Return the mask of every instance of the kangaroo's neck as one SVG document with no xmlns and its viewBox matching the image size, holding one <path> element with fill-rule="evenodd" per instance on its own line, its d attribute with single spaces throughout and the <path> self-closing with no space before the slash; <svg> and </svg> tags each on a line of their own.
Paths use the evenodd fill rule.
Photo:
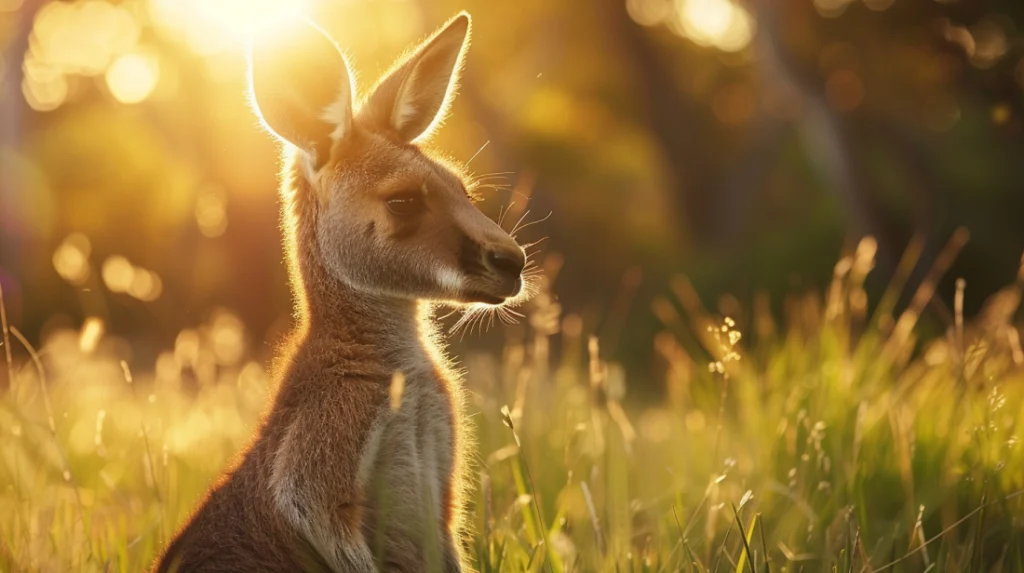
<svg viewBox="0 0 1024 573">
<path fill-rule="evenodd" d="M 420 367 L 433 356 L 432 320 L 425 302 L 359 290 L 332 275 L 327 269 L 316 235 L 317 204 L 306 178 L 294 168 L 289 182 L 286 178 L 284 222 L 292 286 L 296 300 L 296 312 L 299 328 L 307 342 L 337 350 L 338 360 L 348 359 L 371 363 L 392 370 L 408 370 L 412 367 Z"/>
<path fill-rule="evenodd" d="M 309 337 L 358 347 L 368 355 L 387 362 L 401 361 L 409 352 L 417 352 L 424 344 L 420 332 L 421 324 L 418 301 L 377 295 L 358 290 L 328 276 L 319 276 L 312 281 L 308 276 L 303 280 L 307 309 L 303 322 Z M 317 275 L 327 275 L 322 267 Z"/>
</svg>

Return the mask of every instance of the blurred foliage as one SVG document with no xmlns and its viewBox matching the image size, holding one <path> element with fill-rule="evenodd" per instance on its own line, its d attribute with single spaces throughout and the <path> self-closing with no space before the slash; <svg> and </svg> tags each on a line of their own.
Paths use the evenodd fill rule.
<svg viewBox="0 0 1024 573">
<path fill-rule="evenodd" d="M 1006 282 L 1024 244 L 1022 170 L 1024 115 L 1024 6 L 1015 0 L 783 0 L 638 0 L 483 2 L 372 0 L 341 2 L 266 0 L 0 0 L 0 270 L 12 319 L 35 341 L 49 330 L 94 315 L 139 338 L 138 350 L 150 356 L 177 331 L 221 305 L 238 313 L 260 338 L 272 340 L 287 323 L 289 305 L 277 226 L 276 145 L 260 126 L 246 100 L 245 47 L 250 30 L 287 12 L 304 13 L 324 26 L 351 55 L 364 89 L 404 47 L 461 8 L 474 15 L 474 41 L 455 112 L 435 143 L 479 174 L 497 173 L 483 207 L 493 217 L 510 204 L 533 225 L 527 240 L 547 237 L 546 250 L 562 255 L 566 269 L 558 294 L 591 332 L 615 339 L 606 352 L 647 371 L 650 338 L 658 328 L 648 305 L 677 272 L 687 273 L 701 294 L 746 302 L 764 288 L 778 312 L 785 292 L 824 286 L 834 260 L 866 233 L 879 239 L 879 271 L 867 289 L 876 294 L 895 270 L 896 258 L 914 235 L 924 239 L 924 253 L 910 281 L 919 281 L 947 235 L 962 225 L 973 237 L 950 277 L 966 276 L 978 293 L 991 292 Z M 62 282 L 50 261 L 71 236 L 82 245 L 94 275 Z M 142 268 L 113 289 L 103 269 Z M 952 282 L 939 289 L 948 307 Z"/>
</svg>

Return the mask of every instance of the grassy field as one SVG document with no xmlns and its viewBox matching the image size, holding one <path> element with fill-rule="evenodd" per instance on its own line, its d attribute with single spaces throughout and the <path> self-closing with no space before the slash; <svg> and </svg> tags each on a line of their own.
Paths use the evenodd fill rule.
<svg viewBox="0 0 1024 573">
<path fill-rule="evenodd" d="M 652 310 L 666 328 L 652 343 L 663 375 L 664 402 L 642 407 L 630 401 L 630 379 L 618 365 L 602 360 L 599 340 L 589 339 L 578 316 L 563 316 L 544 288 L 500 355 L 464 357 L 477 440 L 470 549 L 479 571 L 1024 571 L 1024 458 L 1017 434 L 1024 417 L 1024 354 L 1015 325 L 1024 277 L 989 300 L 977 318 L 964 323 L 960 309 L 966 288 L 960 283 L 945 335 L 921 340 L 917 322 L 964 237 L 956 236 L 902 314 L 892 312 L 917 251 L 912 246 L 886 295 L 869 306 L 862 284 L 874 261 L 871 240 L 837 263 L 834 282 L 825 294 L 792 295 L 780 320 L 773 319 L 760 297 L 730 319 L 705 309 L 684 278 L 675 279 Z M 147 566 L 211 481 L 251 435 L 272 389 L 263 365 L 251 360 L 243 323 L 226 311 L 218 311 L 205 323 L 185 332 L 154 364 L 124 363 L 131 346 L 94 321 L 50 334 L 32 354 L 15 328 L 3 340 L 13 381 L 0 403 L 0 571 L 139 571 Z"/>
</svg>

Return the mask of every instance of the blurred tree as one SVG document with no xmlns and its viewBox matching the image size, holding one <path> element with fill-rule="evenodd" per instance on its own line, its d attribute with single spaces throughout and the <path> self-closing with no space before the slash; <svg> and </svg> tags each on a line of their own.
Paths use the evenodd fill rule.
<svg viewBox="0 0 1024 573">
<path fill-rule="evenodd" d="M 868 285 L 879 289 L 912 233 L 928 239 L 918 277 L 954 228 L 966 224 L 974 238 L 952 273 L 970 278 L 969 310 L 1011 279 L 1024 244 L 1021 152 L 1024 126 L 1024 6 L 1013 0 L 914 2 L 903 0 L 637 0 L 482 2 L 400 0 L 346 3 L 272 0 L 0 1 L 0 41 L 4 48 L 0 97 L 0 202 L 0 269 L 14 317 L 35 337 L 55 315 L 102 314 L 126 331 L 148 332 L 165 341 L 218 305 L 236 309 L 260 339 L 287 324 L 289 306 L 276 224 L 275 143 L 263 133 L 246 102 L 245 29 L 278 9 L 301 7 L 339 39 L 355 63 L 364 90 L 402 47 L 464 7 L 474 15 L 474 42 L 454 114 L 436 143 L 492 183 L 481 208 L 510 224 L 550 218 L 523 231 L 524 241 L 549 236 L 545 250 L 565 255 L 557 290 L 570 313 L 581 316 L 585 330 L 620 340 L 618 354 L 646 363 L 656 323 L 646 306 L 676 272 L 686 272 L 709 301 L 726 291 L 745 302 L 756 289 L 767 288 L 778 305 L 784 291 L 826 283 L 839 253 L 866 232 L 880 238 L 880 270 Z M 130 263 L 123 276 L 132 280 L 112 291 L 102 271 L 118 255 Z M 89 261 L 91 278 L 61 283 L 76 252 Z M 53 253 L 69 255 L 62 273 Z M 145 288 L 159 278 L 158 297 Z"/>
</svg>

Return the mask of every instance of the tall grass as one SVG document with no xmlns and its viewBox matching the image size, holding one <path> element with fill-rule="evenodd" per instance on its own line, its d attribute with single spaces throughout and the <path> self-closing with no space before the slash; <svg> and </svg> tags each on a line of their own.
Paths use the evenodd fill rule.
<svg viewBox="0 0 1024 573">
<path fill-rule="evenodd" d="M 1024 415 L 1024 357 L 1014 319 L 1018 314 L 1024 277 L 991 298 L 974 321 L 963 321 L 964 284 L 960 282 L 946 335 L 919 340 L 916 321 L 926 311 L 940 277 L 966 238 L 957 234 L 899 316 L 892 313 L 919 250 L 910 248 L 889 290 L 869 314 L 863 283 L 873 264 L 874 248 L 870 239 L 838 264 L 826 295 L 792 295 L 779 324 L 760 296 L 742 316 L 725 317 L 706 310 L 684 277 L 672 281 L 672 297 L 656 300 L 652 309 L 666 328 L 653 342 L 664 386 L 664 401 L 653 406 L 628 403 L 630 380 L 621 367 L 602 358 L 600 341 L 586 335 L 577 316 L 563 316 L 548 287 L 558 274 L 552 265 L 523 326 L 513 331 L 501 355 L 473 355 L 464 360 L 477 442 L 470 550 L 479 571 L 1024 571 L 1024 461 L 1017 434 Z M 262 366 L 248 359 L 243 324 L 222 310 L 198 328 L 186 331 L 152 364 L 127 364 L 130 347 L 91 319 L 80 330 L 55 330 L 34 352 L 16 329 L 3 329 L 12 377 L 0 405 L 0 570 L 136 571 L 145 568 L 210 484 L 253 432 L 272 386 Z"/>
</svg>

